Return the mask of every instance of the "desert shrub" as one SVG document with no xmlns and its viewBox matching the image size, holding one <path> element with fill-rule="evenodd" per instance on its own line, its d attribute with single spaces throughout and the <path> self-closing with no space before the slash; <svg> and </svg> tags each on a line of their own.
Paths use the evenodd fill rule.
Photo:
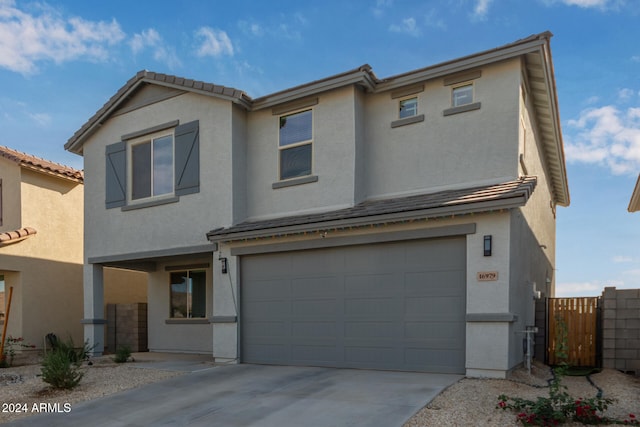
<svg viewBox="0 0 640 427">
<path fill-rule="evenodd" d="M 92 349 L 86 341 L 82 347 L 75 347 L 73 341 L 70 337 L 68 341 L 57 341 L 56 346 L 44 356 L 41 369 L 43 382 L 44 381 L 55 388 L 64 389 L 71 389 L 78 385 L 84 374 L 80 371 L 80 367 L 83 361 L 88 359 Z"/>
<path fill-rule="evenodd" d="M 131 356 L 131 350 L 130 346 L 126 345 L 122 345 L 117 349 L 116 354 L 113 360 L 117 363 L 124 363 L 128 361 Z"/>
</svg>

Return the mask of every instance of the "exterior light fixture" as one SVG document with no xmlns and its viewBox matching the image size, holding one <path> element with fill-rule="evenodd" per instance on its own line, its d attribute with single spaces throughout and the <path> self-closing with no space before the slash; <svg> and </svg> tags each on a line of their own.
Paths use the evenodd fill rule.
<svg viewBox="0 0 640 427">
<path fill-rule="evenodd" d="M 485 235 L 484 237 L 483 244 L 484 256 L 491 256 L 492 254 L 492 236 L 490 235 Z"/>
<path fill-rule="evenodd" d="M 227 274 L 228 270 L 228 265 L 227 258 L 222 258 L 218 259 L 221 261 L 221 273 L 223 274 Z"/>
</svg>

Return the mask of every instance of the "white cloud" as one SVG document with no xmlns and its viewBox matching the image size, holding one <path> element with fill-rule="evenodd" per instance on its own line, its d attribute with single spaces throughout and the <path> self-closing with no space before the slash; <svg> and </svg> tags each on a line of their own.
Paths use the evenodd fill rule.
<svg viewBox="0 0 640 427">
<path fill-rule="evenodd" d="M 482 20 L 486 19 L 486 15 L 487 15 L 489 7 L 493 0 L 476 0 L 476 2 L 473 13 L 473 16 L 475 19 Z"/>
<path fill-rule="evenodd" d="M 28 116 L 38 125 L 42 127 L 45 127 L 52 123 L 52 118 L 49 114 L 45 113 L 27 113 Z"/>
<path fill-rule="evenodd" d="M 391 25 L 389 29 L 390 31 L 395 32 L 407 34 L 416 37 L 420 36 L 421 32 L 416 23 L 416 20 L 412 17 L 401 20 L 403 21 L 399 25 L 395 24 Z"/>
<path fill-rule="evenodd" d="M 123 40 L 125 35 L 116 21 L 88 21 L 78 17 L 65 18 L 52 7 L 42 6 L 39 10 L 40 14 L 32 14 L 19 10 L 14 0 L 1 0 L 0 5 L 0 67 L 24 74 L 37 73 L 39 62 L 50 61 L 57 63 L 81 59 L 93 61 L 106 61 L 109 57 L 108 47 L 116 44 Z"/>
<path fill-rule="evenodd" d="M 174 69 L 182 65 L 182 64 L 175 51 L 172 47 L 166 45 L 159 33 L 155 29 L 151 28 L 134 35 L 130 41 L 129 44 L 134 54 L 139 54 L 147 48 L 152 50 L 153 57 L 156 61 L 165 63 L 172 69 Z"/>
<path fill-rule="evenodd" d="M 196 36 L 203 40 L 197 51 L 197 55 L 201 57 L 208 56 L 218 57 L 224 55 L 234 56 L 234 49 L 232 43 L 226 32 L 208 27 L 202 27 L 196 32 Z"/>
<path fill-rule="evenodd" d="M 619 255 L 617 255 L 613 257 L 612 260 L 614 263 L 628 263 L 633 262 L 633 258 L 629 256 Z"/>
<path fill-rule="evenodd" d="M 568 6 L 574 6 L 586 9 L 591 8 L 603 10 L 616 9 L 625 4 L 625 0 L 541 0 L 548 5 L 556 4 L 559 3 Z"/>
<path fill-rule="evenodd" d="M 631 89 L 627 88 L 622 89 L 618 91 L 618 96 L 621 101 L 627 101 L 631 99 L 635 94 L 635 91 Z"/>
<path fill-rule="evenodd" d="M 376 4 L 372 9 L 373 14 L 377 17 L 381 17 L 385 12 L 385 10 L 392 7 L 393 5 L 394 0 L 376 0 Z"/>
<path fill-rule="evenodd" d="M 640 108 L 628 108 L 622 111 L 614 106 L 610 105 L 604 107 L 589 109 L 582 111 L 578 119 L 568 121 L 568 130 L 576 131 L 575 135 L 566 132 L 565 152 L 568 161 L 596 164 L 608 167 L 615 174 L 636 174 L 640 168 Z"/>
<path fill-rule="evenodd" d="M 616 280 L 610 281 L 600 281 L 578 282 L 572 282 L 556 283 L 556 297 L 577 297 L 600 296 L 602 293 L 605 287 L 615 287 L 619 289 L 624 288 L 624 282 Z"/>
</svg>

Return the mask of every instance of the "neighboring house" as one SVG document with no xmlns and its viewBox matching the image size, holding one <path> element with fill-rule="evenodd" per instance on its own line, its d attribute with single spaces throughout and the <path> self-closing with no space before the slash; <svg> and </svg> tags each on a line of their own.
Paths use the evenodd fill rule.
<svg viewBox="0 0 640 427">
<path fill-rule="evenodd" d="M 85 157 L 85 337 L 98 344 L 103 334 L 103 267 L 129 268 L 149 272 L 149 349 L 155 351 L 211 353 L 216 360 L 290 365 L 309 365 L 461 373 L 473 376 L 503 377 L 523 360 L 523 331 L 534 324 L 535 298 L 554 295 L 556 205 L 568 206 L 569 195 L 548 31 L 498 48 L 380 80 L 368 65 L 256 99 L 237 89 L 141 70 L 71 137 L 64 148 Z"/>
<path fill-rule="evenodd" d="M 5 322 L 10 287 L 13 291 L 7 327 L 7 335 L 24 338 L 27 342 L 41 349 L 46 334 L 53 332 L 62 339 L 72 338 L 76 343 L 83 343 L 83 328 L 81 324 L 83 305 L 83 172 L 5 147 L 0 147 L 0 325 Z M 106 297 L 108 301 L 117 302 L 139 300 L 146 301 L 145 283 L 147 278 L 133 275 L 129 272 L 110 269 L 106 275 L 109 283 L 114 283 Z"/>
<path fill-rule="evenodd" d="M 640 174 L 639 176 L 634 189 L 632 195 L 628 208 L 628 211 L 632 213 L 635 212 L 640 211 Z"/>
</svg>

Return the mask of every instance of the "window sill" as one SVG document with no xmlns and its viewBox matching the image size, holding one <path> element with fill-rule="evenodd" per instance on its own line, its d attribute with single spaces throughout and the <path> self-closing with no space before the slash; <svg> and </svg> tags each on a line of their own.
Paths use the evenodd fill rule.
<svg viewBox="0 0 640 427">
<path fill-rule="evenodd" d="M 208 324 L 210 323 L 208 318 L 191 318 L 183 319 L 174 318 L 170 319 L 166 319 L 164 324 L 179 324 L 183 325 L 200 324 Z"/>
<path fill-rule="evenodd" d="M 277 189 L 281 188 L 295 186 L 309 183 L 318 182 L 318 176 L 316 175 L 307 176 L 298 178 L 294 178 L 282 181 L 276 182 L 272 184 L 272 189 Z"/>
<path fill-rule="evenodd" d="M 481 108 L 481 103 L 479 102 L 475 102 L 477 103 L 473 103 L 456 107 L 448 108 L 450 109 L 445 109 L 443 112 L 443 116 L 447 116 L 465 112 L 470 111 L 477 110 Z"/>
<path fill-rule="evenodd" d="M 391 122 L 391 128 L 394 128 L 403 126 L 415 123 L 423 122 L 425 118 L 424 114 L 414 116 L 401 119 Z"/>
<path fill-rule="evenodd" d="M 180 198 L 176 196 L 172 197 L 152 200 L 145 202 L 137 203 L 121 207 L 121 211 L 128 211 L 140 209 L 157 206 L 174 203 L 179 202 Z"/>
</svg>

